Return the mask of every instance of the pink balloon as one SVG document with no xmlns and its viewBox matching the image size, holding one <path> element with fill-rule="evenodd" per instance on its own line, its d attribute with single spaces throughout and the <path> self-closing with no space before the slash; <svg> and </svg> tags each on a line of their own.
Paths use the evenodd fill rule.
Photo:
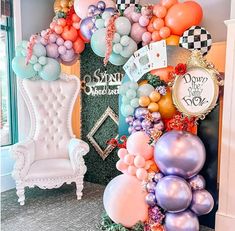
<svg viewBox="0 0 235 231">
<path fill-rule="evenodd" d="M 145 16 L 142 15 L 139 19 L 139 22 L 140 26 L 145 27 L 149 24 L 149 19 Z"/>
<path fill-rule="evenodd" d="M 135 155 L 139 155 L 143 156 L 145 160 L 148 160 L 152 158 L 154 150 L 152 146 L 148 144 L 150 140 L 149 136 L 142 131 L 138 131 L 140 132 L 136 132 L 130 135 L 127 140 L 127 149 L 129 153 Z"/>
<path fill-rule="evenodd" d="M 148 44 L 149 43 L 151 42 L 152 36 L 151 38 L 151 33 L 147 31 L 148 32 L 144 32 L 142 36 L 142 40 L 143 42 Z"/>
<path fill-rule="evenodd" d="M 119 158 L 122 159 L 126 156 L 125 155 L 129 154 L 128 153 L 127 149 L 123 148 L 121 148 L 120 150 L 119 148 L 117 155 L 118 153 Z"/>
<path fill-rule="evenodd" d="M 134 161 L 134 155 L 127 154 L 124 158 L 124 163 L 128 165 L 133 165 Z"/>
<path fill-rule="evenodd" d="M 138 168 L 143 168 L 145 165 L 145 160 L 143 156 L 138 155 L 138 156 L 135 157 L 134 161 L 134 165 Z"/>
<path fill-rule="evenodd" d="M 146 170 L 144 168 L 140 168 L 138 169 L 137 169 L 136 173 L 136 177 L 140 180 L 142 180 L 140 181 L 146 180 L 148 174 Z"/>
<path fill-rule="evenodd" d="M 147 160 L 145 164 L 145 167 L 144 167 L 147 171 L 151 166 L 153 163 L 154 165 L 154 161 L 150 160 Z"/>
<path fill-rule="evenodd" d="M 104 207 L 108 215 L 115 223 L 119 223 L 128 228 L 132 227 L 139 221 L 143 222 L 147 220 L 148 216 L 148 207 L 145 201 L 145 198 L 147 194 L 145 191 L 143 191 L 141 182 L 136 177 L 125 174 L 123 174 L 116 177 L 111 181 L 110 181 L 105 190 L 103 198 Z"/>
<path fill-rule="evenodd" d="M 136 6 L 132 5 L 128 7 L 124 10 L 124 16 L 128 18 L 131 23 L 131 25 L 134 21 L 132 19 L 132 14 L 135 10 L 135 7 Z"/>
<path fill-rule="evenodd" d="M 134 166 L 128 166 L 127 172 L 130 176 L 131 175 L 135 176 L 136 174 L 137 168 Z"/>
<path fill-rule="evenodd" d="M 131 28 L 131 31 L 130 35 L 133 40 L 137 43 L 141 42 L 142 40 L 142 36 L 147 30 L 146 28 L 139 25 L 139 23 L 134 23 Z"/>
<path fill-rule="evenodd" d="M 120 160 L 116 163 L 116 167 L 119 171 L 124 172 L 126 170 L 127 170 L 128 165 L 127 165 L 121 160 Z"/>
</svg>

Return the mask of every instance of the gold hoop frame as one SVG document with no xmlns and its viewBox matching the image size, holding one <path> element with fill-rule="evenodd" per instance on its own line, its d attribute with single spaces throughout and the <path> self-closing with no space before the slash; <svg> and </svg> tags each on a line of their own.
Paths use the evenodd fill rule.
<svg viewBox="0 0 235 231">
<path fill-rule="evenodd" d="M 205 60 L 200 52 L 196 50 L 197 51 L 193 51 L 188 61 L 187 62 L 187 71 L 188 72 L 183 75 L 176 75 L 174 81 L 172 88 L 172 96 L 174 104 L 179 111 L 184 115 L 188 117 L 196 117 L 203 120 L 208 113 L 216 106 L 219 93 L 219 85 L 220 85 L 224 84 L 222 82 L 218 82 L 217 77 L 218 74 L 219 76 L 219 72 L 215 69 L 213 64 L 209 63 Z M 186 81 L 186 76 L 190 76 L 191 77 L 190 73 L 194 72 L 194 74 L 197 70 L 206 75 L 204 76 L 196 77 L 192 76 L 196 79 L 197 78 L 208 78 L 206 81 L 209 79 L 210 83 L 212 86 L 214 92 L 213 95 L 210 100 L 208 106 L 203 108 L 203 109 L 196 112 L 192 110 L 190 112 L 189 107 L 184 106 L 182 101 L 184 100 L 187 101 L 183 98 L 179 98 L 179 87 L 181 83 L 182 85 L 182 81 Z M 199 88 L 204 84 L 202 82 L 201 86 L 192 93 L 192 87 L 190 91 L 188 88 L 189 94 L 193 94 L 193 98 L 189 98 L 190 102 L 192 103 L 194 99 L 201 100 L 200 94 L 202 93 L 203 89 Z M 195 105 L 195 107 L 197 106 L 199 105 Z"/>
</svg>

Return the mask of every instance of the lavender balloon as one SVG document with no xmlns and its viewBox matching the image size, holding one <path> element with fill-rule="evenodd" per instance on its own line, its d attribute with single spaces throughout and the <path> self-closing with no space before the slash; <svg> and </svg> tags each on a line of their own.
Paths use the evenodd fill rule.
<svg viewBox="0 0 235 231">
<path fill-rule="evenodd" d="M 134 129 L 138 131 L 142 129 L 141 121 L 137 119 L 133 121 L 133 125 Z"/>
<path fill-rule="evenodd" d="M 188 182 L 190 185 L 193 191 L 194 190 L 200 190 L 205 188 L 206 184 L 205 179 L 204 180 L 203 176 L 199 175 L 197 175 L 193 177 L 188 180 Z"/>
<path fill-rule="evenodd" d="M 75 53 L 73 49 L 68 49 L 70 50 L 67 50 L 65 54 L 60 56 L 61 60 L 67 62 L 71 62 L 76 59 L 77 55 Z"/>
<path fill-rule="evenodd" d="M 150 206 L 152 206 L 152 207 L 156 205 L 156 198 L 154 194 L 153 193 L 149 193 L 147 194 L 145 199 L 147 204 Z"/>
<path fill-rule="evenodd" d="M 85 39 L 90 40 L 92 35 L 92 31 L 91 30 L 94 26 L 95 25 L 93 21 L 93 17 L 88 17 L 84 19 L 83 19 L 80 25 L 80 30 L 84 38 L 87 38 Z"/>
<path fill-rule="evenodd" d="M 177 175 L 183 177 L 187 179 L 197 174 L 202 168 L 205 162 L 205 148 L 200 138 L 190 133 L 181 131 L 170 131 L 161 136 L 160 139 L 156 143 L 154 153 L 155 151 L 154 158 L 156 163 L 161 171 L 166 175 Z"/>
<path fill-rule="evenodd" d="M 214 202 L 213 198 L 210 193 L 206 190 L 202 189 L 203 190 L 197 190 L 193 192 L 193 196 L 192 201 L 190 208 L 193 212 L 199 216 L 202 215 L 207 214 L 212 210 L 214 206 Z"/>
<path fill-rule="evenodd" d="M 106 6 L 105 2 L 101 1 L 100 0 L 97 4 L 97 8 L 102 11 L 104 11 Z"/>
<path fill-rule="evenodd" d="M 47 56 L 52 58 L 56 58 L 54 59 L 58 58 L 59 54 L 58 50 L 58 46 L 54 43 L 51 43 L 47 45 L 46 48 Z"/>
<path fill-rule="evenodd" d="M 155 193 L 156 183 L 154 182 L 149 182 L 148 184 L 147 182 L 146 188 L 149 193 Z"/>
<path fill-rule="evenodd" d="M 175 213 L 183 211 L 188 208 L 191 202 L 192 198 L 192 193 L 191 189 L 189 185 L 184 179 L 177 176 L 167 176 L 161 179 L 160 179 L 156 186 L 155 193 L 157 204 L 165 210 L 169 212 Z"/>
<path fill-rule="evenodd" d="M 152 122 L 146 119 L 145 119 L 140 123 L 142 124 L 142 128 L 145 130 L 147 130 L 151 128 L 152 126 L 153 128 L 153 126 Z"/>
<path fill-rule="evenodd" d="M 158 112 L 153 112 L 152 115 L 154 119 L 153 123 L 154 122 L 155 123 L 159 122 L 159 121 L 161 118 L 161 114 Z"/>
<path fill-rule="evenodd" d="M 127 121 L 125 122 L 131 126 L 133 125 L 134 118 L 132 117 L 134 116 L 128 116 L 129 117 L 126 117 L 125 121 Z"/>
<path fill-rule="evenodd" d="M 165 176 L 163 174 L 159 172 L 160 173 L 156 173 L 153 179 L 155 183 L 158 183 L 160 179 L 161 179 Z"/>
<path fill-rule="evenodd" d="M 150 111 L 146 108 L 139 107 L 135 109 L 134 115 L 137 119 L 141 120 L 141 121 L 145 119 L 145 117 L 149 112 Z"/>
<path fill-rule="evenodd" d="M 164 130 L 164 123 L 160 120 L 161 121 L 157 121 L 153 126 L 153 128 L 159 130 L 160 131 Z"/>
<path fill-rule="evenodd" d="M 170 231 L 199 231 L 199 222 L 197 216 L 189 210 L 186 210 L 186 211 L 179 213 L 166 213 L 165 218 L 165 222 L 164 226 L 165 230 Z"/>
</svg>

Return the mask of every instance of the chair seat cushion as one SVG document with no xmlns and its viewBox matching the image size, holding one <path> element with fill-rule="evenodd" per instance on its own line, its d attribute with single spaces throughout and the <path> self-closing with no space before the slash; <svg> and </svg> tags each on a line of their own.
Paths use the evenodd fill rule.
<svg viewBox="0 0 235 231">
<path fill-rule="evenodd" d="M 71 163 L 69 159 L 46 159 L 42 160 L 38 160 L 36 161 L 32 164 L 26 177 L 26 179 L 33 179 L 38 178 L 36 179 L 49 178 L 55 178 L 60 177 L 73 176 L 74 174 Z"/>
</svg>

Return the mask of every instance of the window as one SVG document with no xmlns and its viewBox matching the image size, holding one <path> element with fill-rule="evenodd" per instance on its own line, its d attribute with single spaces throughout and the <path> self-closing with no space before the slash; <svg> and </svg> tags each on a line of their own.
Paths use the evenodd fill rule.
<svg viewBox="0 0 235 231">
<path fill-rule="evenodd" d="M 16 120 L 17 116 L 16 103 L 16 80 L 11 68 L 11 62 L 14 55 L 14 44 L 13 23 L 11 11 L 11 0 L 2 0 L 1 3 L 1 17 L 0 21 L 1 25 L 0 40 L 0 76 L 1 98 L 0 127 L 1 142 L 1 146 L 13 144 L 17 141 L 17 125 Z"/>
</svg>

